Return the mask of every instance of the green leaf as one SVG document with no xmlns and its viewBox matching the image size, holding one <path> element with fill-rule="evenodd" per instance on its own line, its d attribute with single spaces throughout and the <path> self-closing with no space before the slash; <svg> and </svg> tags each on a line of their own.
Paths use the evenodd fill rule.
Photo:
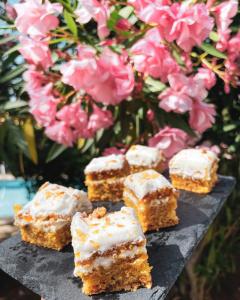
<svg viewBox="0 0 240 300">
<path fill-rule="evenodd" d="M 73 10 L 71 6 L 68 2 L 69 1 L 59 0 L 57 1 L 60 2 L 63 6 L 68 12 L 73 13 Z"/>
<path fill-rule="evenodd" d="M 0 45 L 2 45 L 8 42 L 16 39 L 16 36 L 15 35 L 11 35 L 2 39 L 0 39 Z"/>
<path fill-rule="evenodd" d="M 7 122 L 3 122 L 5 123 L 1 124 L 0 129 L 0 148 L 4 146 L 4 143 L 7 131 Z M 1 157 L 1 152 L 0 155 Z"/>
<path fill-rule="evenodd" d="M 108 47 L 114 52 L 118 54 L 121 54 L 122 52 L 122 48 L 123 50 L 122 46 L 117 44 L 118 45 L 112 45 Z"/>
<path fill-rule="evenodd" d="M 138 20 L 138 19 L 134 14 L 130 16 L 128 20 L 133 26 Z"/>
<path fill-rule="evenodd" d="M 170 124 L 171 126 L 175 128 L 179 128 L 186 132 L 189 135 L 195 137 L 196 135 L 195 133 L 184 119 L 183 117 L 175 113 L 162 111 L 162 113 L 164 116 L 164 123 Z"/>
<path fill-rule="evenodd" d="M 9 25 L 5 26 L 1 26 L 0 29 L 1 30 L 11 29 L 15 29 L 17 27 L 14 25 Z"/>
<path fill-rule="evenodd" d="M 27 118 L 29 119 L 26 119 L 22 127 L 26 143 L 27 143 L 29 155 L 31 159 L 34 164 L 38 164 L 38 156 L 36 144 L 35 132 L 31 118 Z"/>
<path fill-rule="evenodd" d="M 235 124 L 227 124 L 229 125 L 225 125 L 223 128 L 223 131 L 226 132 L 232 131 L 232 130 L 236 129 L 237 125 Z"/>
<path fill-rule="evenodd" d="M 83 148 L 81 149 L 81 153 L 83 153 L 87 151 L 93 144 L 94 143 L 94 139 L 90 138 L 91 139 L 87 139 L 85 144 Z"/>
<path fill-rule="evenodd" d="M 69 29 L 73 34 L 76 38 L 78 35 L 78 33 L 77 26 L 71 14 L 65 9 L 64 12 L 64 18 Z"/>
<path fill-rule="evenodd" d="M 47 163 L 51 162 L 53 160 L 59 156 L 61 154 L 67 149 L 67 146 L 54 143 L 47 155 L 46 162 Z"/>
<path fill-rule="evenodd" d="M 209 37 L 212 41 L 217 42 L 218 42 L 219 38 L 218 34 L 216 34 L 218 33 L 213 31 L 211 32 L 210 33 Z"/>
<path fill-rule="evenodd" d="M 163 91 L 166 87 L 167 86 L 158 80 L 153 79 L 152 77 L 148 76 L 145 81 L 145 82 L 148 86 L 149 90 L 152 92 L 159 92 Z"/>
<path fill-rule="evenodd" d="M 16 45 L 14 46 L 4 53 L 4 56 L 7 56 L 16 51 L 18 51 L 19 47 L 19 45 Z"/>
<path fill-rule="evenodd" d="M 29 104 L 25 101 L 21 100 L 16 100 L 18 101 L 8 101 L 4 106 L 4 110 L 8 110 L 20 108 L 28 105 Z"/>
<path fill-rule="evenodd" d="M 199 47 L 203 50 L 209 54 L 215 57 L 222 58 L 222 59 L 226 59 L 228 57 L 225 54 L 219 51 L 214 47 L 210 44 L 205 43 L 201 43 L 203 44 Z"/>
<path fill-rule="evenodd" d="M 51 45 L 51 44 L 55 44 L 63 42 L 66 42 L 66 39 L 64 38 L 56 38 L 58 39 L 54 39 L 50 40 L 48 44 Z"/>
<path fill-rule="evenodd" d="M 25 71 L 27 67 L 24 65 L 19 65 L 19 66 L 11 70 L 7 73 L 3 75 L 0 79 L 0 84 L 5 83 L 13 79 L 18 76 Z"/>
<path fill-rule="evenodd" d="M 119 13 L 118 14 L 122 17 L 126 19 L 128 19 L 132 13 L 134 9 L 133 8 L 132 6 L 125 6 L 124 8 L 120 9 Z"/>
<path fill-rule="evenodd" d="M 185 66 L 185 64 L 180 55 L 176 50 L 173 50 L 172 53 L 173 56 L 177 62 L 180 66 Z"/>
<path fill-rule="evenodd" d="M 8 137 L 11 142 L 12 145 L 16 146 L 29 158 L 30 158 L 27 144 L 24 139 L 22 130 L 16 125 L 11 121 L 7 121 L 8 133 Z"/>
<path fill-rule="evenodd" d="M 121 17 L 119 14 L 119 11 L 118 10 L 114 10 L 110 15 L 110 17 L 107 22 L 108 28 L 112 30 L 113 30 L 116 24 Z"/>
</svg>

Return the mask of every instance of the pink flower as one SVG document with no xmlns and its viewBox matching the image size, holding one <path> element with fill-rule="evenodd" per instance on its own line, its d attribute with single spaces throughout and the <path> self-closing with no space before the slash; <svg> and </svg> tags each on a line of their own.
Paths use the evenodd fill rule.
<svg viewBox="0 0 240 300">
<path fill-rule="evenodd" d="M 44 75 L 42 71 L 40 71 L 36 70 L 35 66 L 31 65 L 30 65 L 27 71 L 24 72 L 23 77 L 23 78 L 25 82 L 25 88 L 29 95 L 31 96 L 31 94 L 37 93 L 38 89 L 42 89 L 40 88 L 45 84 L 47 84 L 48 80 L 46 76 Z"/>
<path fill-rule="evenodd" d="M 132 24 L 126 19 L 122 18 L 118 20 L 115 27 L 116 27 L 116 29 L 121 31 L 125 31 L 129 30 L 132 26 Z"/>
<path fill-rule="evenodd" d="M 106 148 L 103 152 L 102 155 L 105 156 L 111 155 L 114 154 L 124 154 L 126 151 L 126 149 L 122 148 L 118 149 L 120 148 L 114 147 L 108 147 L 110 148 Z"/>
<path fill-rule="evenodd" d="M 140 0 L 141 1 L 133 0 L 127 1 L 134 6 L 136 13 L 140 19 L 146 23 L 153 25 L 157 25 L 161 36 L 169 42 L 176 40 L 177 44 L 185 51 L 190 52 L 193 46 L 201 44 L 208 36 L 212 29 L 214 24 L 213 19 L 209 15 L 208 9 L 205 4 L 196 4 L 192 5 L 186 2 L 170 4 L 170 1 Z"/>
<path fill-rule="evenodd" d="M 113 124 L 113 120 L 112 113 L 109 111 L 101 109 L 96 105 L 93 105 L 93 112 L 90 116 L 88 125 L 88 129 L 92 132 L 94 132 L 94 133 L 100 129 L 104 129 L 109 127 Z"/>
<path fill-rule="evenodd" d="M 45 133 L 49 138 L 58 143 L 61 144 L 68 146 L 72 146 L 76 139 L 76 136 L 69 126 L 63 121 L 55 121 L 52 125 L 48 126 L 45 130 Z"/>
<path fill-rule="evenodd" d="M 55 119 L 56 111 L 56 102 L 54 101 L 50 98 L 48 99 L 45 98 L 40 100 L 39 99 L 39 103 L 32 104 L 30 110 L 31 113 L 34 117 L 38 124 L 45 127 L 52 123 Z"/>
<path fill-rule="evenodd" d="M 177 113 L 184 113 L 190 110 L 192 106 L 192 100 L 183 90 L 177 91 L 175 91 L 171 89 L 167 89 L 167 90 L 160 94 L 159 99 L 161 99 L 161 101 L 159 105 L 159 107 L 168 112 L 173 111 Z"/>
<path fill-rule="evenodd" d="M 85 46 L 80 46 L 78 49 L 78 53 L 79 60 L 72 60 L 62 65 L 60 71 L 62 74 L 62 81 L 66 84 L 70 85 L 76 90 L 82 90 L 80 89 L 86 90 L 94 85 L 99 76 L 97 63 L 95 55 L 95 51 L 91 47 Z"/>
<path fill-rule="evenodd" d="M 171 4 L 171 1 L 167 0 L 128 0 L 128 3 L 132 5 L 133 6 L 138 17 L 144 22 L 150 24 L 164 24 L 167 26 L 170 20 L 171 20 L 171 22 L 174 17 L 175 16 L 171 13 L 169 5 Z"/>
<path fill-rule="evenodd" d="M 19 51 L 23 56 L 24 58 L 28 63 L 36 65 L 41 66 L 45 69 L 49 68 L 52 64 L 51 53 L 48 47 L 48 43 L 45 41 L 39 41 L 31 39 L 31 38 L 21 36 L 19 37 L 20 45 Z"/>
<path fill-rule="evenodd" d="M 200 133 L 202 133 L 206 130 L 211 127 L 215 120 L 216 111 L 215 110 L 214 105 L 205 103 L 200 101 L 195 101 L 193 105 L 192 109 L 190 112 L 190 118 L 189 123 L 192 128 Z"/>
<path fill-rule="evenodd" d="M 17 14 L 15 8 L 11 5 L 7 3 L 5 4 L 5 8 L 8 18 L 11 20 L 15 20 L 17 16 Z"/>
<path fill-rule="evenodd" d="M 156 28 L 155 28 L 148 31 L 144 39 L 139 40 L 131 49 L 134 65 L 137 71 L 144 73 L 151 76 L 155 78 L 160 78 L 162 82 L 166 82 L 169 74 L 175 73 L 179 71 L 179 67 L 175 60 L 172 57 L 168 49 L 161 41 L 162 41 L 158 31 Z"/>
<path fill-rule="evenodd" d="M 153 110 L 152 109 L 148 109 L 146 114 L 147 118 L 148 121 L 151 122 L 154 120 L 155 116 L 155 114 Z"/>
<path fill-rule="evenodd" d="M 187 73 L 192 72 L 193 68 L 192 61 L 191 57 L 189 53 L 184 52 L 181 54 L 181 58 L 183 62 L 185 65 L 186 71 Z"/>
<path fill-rule="evenodd" d="M 193 99 L 198 100 L 202 100 L 207 97 L 207 92 L 205 88 L 202 80 L 197 80 L 193 77 L 187 77 L 180 73 L 176 74 L 168 75 L 168 80 L 171 87 L 163 91 L 159 96 L 160 102 L 159 106 L 163 109 L 168 112 L 173 111 L 179 113 L 184 113 L 188 111 L 192 108 Z"/>
<path fill-rule="evenodd" d="M 229 40 L 228 45 L 227 51 L 228 53 L 227 59 L 225 63 L 225 67 L 227 68 L 228 73 L 232 74 L 230 75 L 235 75 L 240 76 L 240 68 L 239 64 L 240 56 L 240 32 L 239 32 Z"/>
<path fill-rule="evenodd" d="M 120 56 L 106 47 L 98 59 L 90 48 L 91 47 L 83 47 L 79 51 L 79 60 L 73 60 L 63 65 L 60 70 L 63 75 L 62 80 L 65 84 L 68 84 L 74 87 L 74 89 L 78 90 L 82 89 L 98 102 L 108 105 L 110 104 L 115 105 L 119 103 L 130 95 L 134 87 L 134 74 L 130 65 L 125 63 L 126 58 L 125 55 Z"/>
<path fill-rule="evenodd" d="M 118 55 L 106 47 L 98 60 L 98 67 L 99 73 L 95 75 L 96 81 L 93 87 L 89 88 L 87 91 L 93 98 L 95 100 L 106 105 L 114 105 L 118 104 L 123 100 L 127 98 L 131 93 L 134 87 L 134 74 L 132 68 L 129 64 L 125 63 L 125 56 Z"/>
<path fill-rule="evenodd" d="M 217 29 L 218 34 L 220 39 L 219 40 L 217 44 L 217 49 L 221 51 L 225 51 L 227 47 L 227 42 L 230 36 L 230 31 L 229 27 L 232 22 L 232 18 L 237 14 L 238 6 L 238 1 L 236 0 L 229 0 L 231 1 L 227 1 L 223 2 L 215 7 L 214 7 L 213 11 L 216 19 Z"/>
<path fill-rule="evenodd" d="M 199 68 L 198 71 L 198 73 L 193 77 L 197 80 L 201 80 L 203 81 L 206 88 L 207 89 L 209 90 L 210 89 L 216 84 L 216 77 L 214 72 L 207 68 Z"/>
<path fill-rule="evenodd" d="M 62 5 L 57 3 L 51 3 L 47 0 L 43 1 L 45 2 L 43 4 L 41 0 L 26 0 L 25 2 L 13 5 L 17 12 L 17 16 L 15 24 L 19 32 L 23 34 L 27 34 L 34 38 L 40 38 L 45 37 L 48 32 L 58 26 L 59 22 L 55 14 L 58 14 L 62 12 Z"/>
<path fill-rule="evenodd" d="M 182 4 L 176 3 L 172 5 L 172 11 L 175 15 L 175 19 L 172 25 L 170 34 L 175 37 L 177 43 L 185 52 L 190 52 L 193 46 L 199 45 L 207 38 L 212 29 L 214 25 L 213 18 L 210 17 L 208 10 L 205 4 L 200 4 L 190 5 L 184 2 Z M 160 26 L 160 30 L 162 33 L 162 29 Z"/>
<path fill-rule="evenodd" d="M 149 139 L 148 144 L 152 147 L 156 147 L 161 150 L 162 150 L 165 157 L 170 159 L 173 155 L 187 146 L 187 142 L 188 136 L 183 130 L 177 128 L 173 128 L 166 126 L 157 133 L 156 135 Z"/>
<path fill-rule="evenodd" d="M 50 125 L 55 119 L 57 107 L 59 100 L 54 97 L 52 93 L 52 85 L 50 82 L 49 84 L 41 88 L 32 91 L 30 95 L 30 102 L 29 100 L 30 111 L 33 115 L 36 120 L 40 125 L 45 127 L 46 126 Z"/>
<path fill-rule="evenodd" d="M 73 104 L 66 105 L 58 111 L 56 115 L 58 120 L 59 120 L 63 121 L 66 125 L 73 128 L 76 135 L 76 136 L 81 137 L 88 138 L 92 135 L 88 128 L 88 116 L 86 112 L 81 108 L 81 104 L 79 103 L 71 103 Z"/>
<path fill-rule="evenodd" d="M 102 0 L 103 1 L 91 0 L 79 0 L 78 3 L 78 8 L 74 11 L 77 16 L 77 21 L 81 24 L 85 24 L 89 22 L 92 18 L 96 21 L 98 25 L 98 30 L 97 28 L 99 39 L 103 39 L 109 35 L 109 30 L 107 26 L 108 14 L 108 9 L 107 2 Z"/>
</svg>

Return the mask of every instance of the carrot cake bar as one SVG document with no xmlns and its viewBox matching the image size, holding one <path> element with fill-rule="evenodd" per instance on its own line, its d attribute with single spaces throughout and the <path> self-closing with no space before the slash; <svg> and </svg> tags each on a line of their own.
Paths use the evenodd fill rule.
<svg viewBox="0 0 240 300">
<path fill-rule="evenodd" d="M 40 246 L 57 250 L 61 249 L 71 241 L 70 227 L 72 216 L 77 212 L 83 212 L 90 213 L 92 210 L 92 203 L 87 199 L 87 195 L 85 192 L 75 189 L 66 187 L 59 185 L 47 182 L 41 186 L 32 201 L 27 204 L 16 214 L 15 223 L 20 229 L 22 238 L 25 241 Z"/>
<path fill-rule="evenodd" d="M 169 170 L 172 183 L 175 188 L 190 191 L 197 193 L 209 193 L 214 186 L 217 180 L 218 159 L 214 152 L 209 150 L 201 149 L 184 149 L 178 153 L 170 160 L 169 165 Z"/>
<path fill-rule="evenodd" d="M 178 192 L 177 192 L 166 178 L 154 170 L 145 170 L 145 171 L 129 175 L 126 179 L 124 185 L 123 199 L 126 206 L 134 208 L 144 232 L 151 230 L 157 230 L 161 228 L 172 226 L 178 224 L 179 220 L 176 214 Z"/>
<path fill-rule="evenodd" d="M 83 282 L 83 292 L 88 295 L 97 294 L 103 292 L 117 291 L 124 290 L 133 291 L 140 287 L 151 288 L 151 276 L 150 274 L 151 268 L 148 263 L 148 257 L 146 249 L 146 241 L 140 225 L 133 209 L 124 207 L 119 211 L 111 213 L 106 213 L 106 209 L 102 207 L 95 210 L 92 214 L 87 217 L 80 213 L 76 213 L 73 218 L 71 226 L 72 240 L 75 259 L 75 266 L 74 275 L 81 278 Z"/>
<path fill-rule="evenodd" d="M 130 172 L 133 173 L 139 172 L 148 169 L 154 169 L 157 171 L 161 172 L 163 169 L 163 164 L 165 160 L 162 151 L 156 148 L 152 147 L 145 146 L 139 145 L 132 145 L 126 154 L 126 158 L 129 164 L 130 168 Z"/>
<path fill-rule="evenodd" d="M 86 166 L 85 171 L 86 179 L 85 183 L 88 188 L 88 196 L 89 200 L 93 201 L 100 200 L 105 201 L 103 200 L 117 201 L 121 200 L 122 196 L 123 188 L 123 182 L 125 178 L 129 172 L 129 167 L 124 155 L 112 155 L 95 158 Z"/>
</svg>

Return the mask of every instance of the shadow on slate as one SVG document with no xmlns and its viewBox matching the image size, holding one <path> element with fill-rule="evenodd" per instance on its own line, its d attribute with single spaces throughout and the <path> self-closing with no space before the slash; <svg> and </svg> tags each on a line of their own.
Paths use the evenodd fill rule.
<svg viewBox="0 0 240 300">
<path fill-rule="evenodd" d="M 159 300 L 164 299 L 172 286 L 181 272 L 187 260 L 191 255 L 233 189 L 235 182 L 234 178 L 228 177 L 220 176 L 219 181 L 211 194 L 207 195 L 198 195 L 188 192 L 181 192 L 178 208 L 178 215 L 180 219 L 180 224 L 174 227 L 156 232 L 151 232 L 147 234 L 147 245 L 150 263 L 153 267 L 152 273 L 153 281 L 153 285 L 152 289 L 140 289 L 135 292 L 126 292 L 102 294 L 91 297 L 86 296 L 82 294 L 81 289 L 82 285 L 81 281 L 73 276 L 73 272 L 74 264 L 72 246 L 68 246 L 60 252 L 50 250 L 27 244 L 22 242 L 19 235 L 13 237 L 5 241 L 0 244 L 0 267 L 4 271 L 27 287 L 43 297 L 47 300 L 79 300 L 83 299 L 106 300 L 144 300 L 148 299 L 155 300 Z M 116 210 L 120 208 L 122 203 L 110 204 L 112 203 L 101 203 L 100 206 L 105 205 L 110 210 Z"/>
</svg>

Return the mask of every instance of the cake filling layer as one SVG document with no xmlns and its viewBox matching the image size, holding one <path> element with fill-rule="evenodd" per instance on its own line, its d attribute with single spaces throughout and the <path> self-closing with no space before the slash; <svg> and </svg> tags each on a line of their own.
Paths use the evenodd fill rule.
<svg viewBox="0 0 240 300">
<path fill-rule="evenodd" d="M 120 259 L 129 258 L 133 258 L 137 256 L 142 255 L 147 253 L 146 249 L 145 244 L 141 246 L 136 245 L 131 248 L 133 249 L 126 250 L 124 249 L 117 254 L 113 253 L 109 253 L 108 255 L 103 254 L 96 257 L 88 263 L 84 264 L 80 257 L 80 258 L 76 257 L 75 260 L 75 267 L 74 274 L 76 275 L 79 273 L 83 273 L 85 274 L 93 272 L 94 269 L 101 267 L 106 268 L 110 267 L 113 263 Z"/>
</svg>

